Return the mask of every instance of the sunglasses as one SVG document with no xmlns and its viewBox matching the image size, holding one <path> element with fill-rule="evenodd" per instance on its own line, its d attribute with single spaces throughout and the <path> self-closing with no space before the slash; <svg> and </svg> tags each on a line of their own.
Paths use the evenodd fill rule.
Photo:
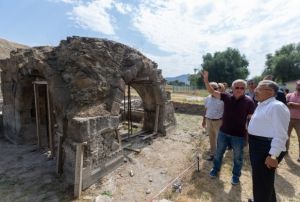
<svg viewBox="0 0 300 202">
<path fill-rule="evenodd" d="M 243 90 L 246 88 L 242 87 L 235 87 L 235 90 L 240 90 L 238 89 Z"/>
</svg>

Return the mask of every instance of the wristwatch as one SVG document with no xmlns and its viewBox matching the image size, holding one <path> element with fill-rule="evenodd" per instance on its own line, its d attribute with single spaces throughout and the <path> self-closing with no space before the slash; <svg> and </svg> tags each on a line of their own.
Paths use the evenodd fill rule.
<svg viewBox="0 0 300 202">
<path fill-rule="evenodd" d="M 274 155 L 270 155 L 271 159 L 277 160 L 277 157 Z"/>
</svg>

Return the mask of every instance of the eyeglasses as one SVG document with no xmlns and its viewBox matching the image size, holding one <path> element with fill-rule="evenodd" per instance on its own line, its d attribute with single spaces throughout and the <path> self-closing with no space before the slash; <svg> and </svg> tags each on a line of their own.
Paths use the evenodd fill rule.
<svg viewBox="0 0 300 202">
<path fill-rule="evenodd" d="M 258 87 L 260 88 L 256 88 L 256 90 L 264 90 L 273 91 L 273 89 L 269 88 L 264 88 Z"/>
<path fill-rule="evenodd" d="M 240 90 L 238 89 L 243 90 L 246 88 L 242 87 L 235 87 L 235 90 Z"/>
</svg>

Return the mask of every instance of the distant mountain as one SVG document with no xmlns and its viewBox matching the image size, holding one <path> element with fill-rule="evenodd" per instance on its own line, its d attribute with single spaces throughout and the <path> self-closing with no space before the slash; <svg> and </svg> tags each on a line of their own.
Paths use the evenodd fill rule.
<svg viewBox="0 0 300 202">
<path fill-rule="evenodd" d="M 28 48 L 28 46 L 27 46 L 13 42 L 8 41 L 4 39 L 1 39 L 0 37 L 0 59 L 4 59 L 10 57 L 10 52 L 13 50 L 15 50 L 19 48 Z"/>
<path fill-rule="evenodd" d="M 165 78 L 167 81 L 168 82 L 177 80 L 181 82 L 183 82 L 187 84 L 189 84 L 189 80 L 188 79 L 190 75 L 191 74 L 182 74 L 184 75 L 180 75 L 175 77 L 167 77 Z"/>
</svg>

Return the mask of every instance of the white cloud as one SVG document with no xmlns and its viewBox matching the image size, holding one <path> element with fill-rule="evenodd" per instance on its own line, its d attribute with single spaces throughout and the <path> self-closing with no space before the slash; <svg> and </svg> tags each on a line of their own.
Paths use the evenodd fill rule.
<svg viewBox="0 0 300 202">
<path fill-rule="evenodd" d="M 125 4 L 120 2 L 116 2 L 114 5 L 119 12 L 123 14 L 127 14 L 131 12 L 133 9 L 131 8 L 133 7 L 128 4 Z"/>
<path fill-rule="evenodd" d="M 60 3 L 60 2 L 68 4 L 78 4 L 82 3 L 82 0 L 48 0 L 49 2 Z"/>
<path fill-rule="evenodd" d="M 114 17 L 109 14 L 108 10 L 112 8 L 113 4 L 113 0 L 96 0 L 83 4 L 81 3 L 74 6 L 72 11 L 70 14 L 72 19 L 80 26 L 84 28 L 89 29 L 96 32 L 100 32 L 109 35 L 113 35 L 115 34 L 114 25 Z"/>
<path fill-rule="evenodd" d="M 162 50 L 175 53 L 174 55 L 165 59 L 158 57 L 158 63 L 162 62 L 164 71 L 168 68 L 172 69 L 176 66 L 180 67 L 183 73 L 188 70 L 191 72 L 196 66 L 191 66 L 183 65 L 180 59 L 170 60 L 170 58 L 181 58 L 186 61 L 186 55 L 190 55 L 190 65 L 202 64 L 201 54 L 208 52 L 223 51 L 228 47 L 238 48 L 249 59 L 251 76 L 258 75 L 261 73 L 264 67 L 265 57 L 266 53 L 271 53 L 282 46 L 288 43 L 298 42 L 300 39 L 300 18 L 299 14 L 300 2 L 296 0 L 286 1 L 277 0 L 267 1 L 240 1 L 236 0 L 220 1 L 185 1 L 181 0 L 165 1 L 147 0 L 139 6 L 139 11 L 135 17 L 134 24 L 137 30 L 144 34 L 146 38 Z"/>
<path fill-rule="evenodd" d="M 124 1 L 110 0 L 90 0 L 89 2 L 78 0 L 59 0 L 68 3 L 73 3 L 73 9 L 71 15 L 72 19 L 80 26 L 91 30 L 109 35 L 114 39 L 118 38 L 122 39 L 122 36 L 117 36 L 115 31 L 118 25 L 118 19 L 114 15 L 115 11 L 132 18 L 133 24 L 129 24 L 128 28 L 139 32 L 151 43 L 159 49 L 173 54 L 168 56 L 152 55 L 147 54 L 158 63 L 164 75 L 173 76 L 179 74 L 192 73 L 195 67 L 199 67 L 202 62 L 202 55 L 209 52 L 222 51 L 229 47 L 238 48 L 242 54 L 245 54 L 250 63 L 249 69 L 252 76 L 261 74 L 264 68 L 265 56 L 268 53 L 272 53 L 283 45 L 300 41 L 300 17 L 299 12 L 300 4 L 300 0 L 291 0 L 287 1 L 281 0 L 253 0 L 249 1 L 231 0 L 224 0 L 220 1 L 206 0 L 197 1 L 193 0 L 141 0 L 139 5 L 132 5 Z M 144 47 L 137 47 L 140 49 Z"/>
</svg>

